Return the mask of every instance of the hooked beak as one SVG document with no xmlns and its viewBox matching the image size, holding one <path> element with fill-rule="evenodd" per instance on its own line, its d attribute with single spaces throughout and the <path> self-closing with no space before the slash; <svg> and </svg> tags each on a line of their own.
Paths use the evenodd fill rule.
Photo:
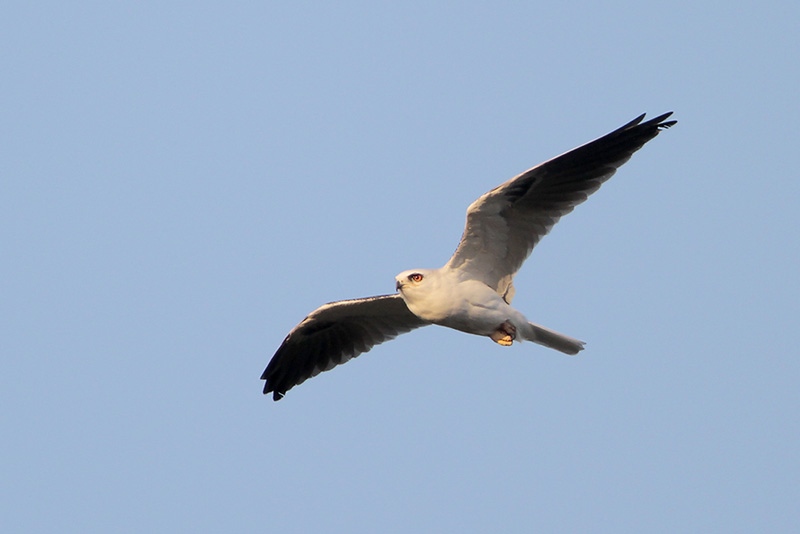
<svg viewBox="0 0 800 534">
<path fill-rule="evenodd" d="M 401 281 L 397 281 L 396 284 L 396 289 L 397 291 L 401 291 L 402 290 L 403 284 Z"/>
</svg>

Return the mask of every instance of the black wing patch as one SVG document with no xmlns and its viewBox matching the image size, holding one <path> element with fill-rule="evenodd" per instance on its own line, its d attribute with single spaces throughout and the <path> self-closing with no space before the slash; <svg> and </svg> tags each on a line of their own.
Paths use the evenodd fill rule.
<svg viewBox="0 0 800 534">
<path fill-rule="evenodd" d="M 334 302 L 322 306 L 313 312 L 292 330 L 275 353 L 261 377 L 265 381 L 264 394 L 272 392 L 274 401 L 280 400 L 289 389 L 322 372 L 329 370 L 369 350 L 374 346 L 428 323 L 415 316 L 407 307 L 399 294 Z"/>
</svg>

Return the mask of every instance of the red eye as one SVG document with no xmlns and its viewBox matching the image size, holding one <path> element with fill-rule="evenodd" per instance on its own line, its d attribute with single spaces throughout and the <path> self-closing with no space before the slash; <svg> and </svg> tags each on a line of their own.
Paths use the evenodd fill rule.
<svg viewBox="0 0 800 534">
<path fill-rule="evenodd" d="M 413 282 L 418 282 L 422 281 L 423 277 L 423 275 L 419 273 L 414 273 L 408 276 L 409 280 Z"/>
</svg>

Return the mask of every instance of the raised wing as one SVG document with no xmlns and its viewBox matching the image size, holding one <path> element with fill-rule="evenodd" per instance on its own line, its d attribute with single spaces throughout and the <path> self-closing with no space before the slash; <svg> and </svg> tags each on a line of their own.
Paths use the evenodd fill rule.
<svg viewBox="0 0 800 534">
<path fill-rule="evenodd" d="M 374 346 L 429 323 L 420 319 L 409 310 L 400 295 L 387 295 L 361 299 L 340 301 L 326 304 L 317 309 L 291 330 L 269 363 L 261 377 L 265 381 L 264 394 L 272 392 L 274 401 L 280 400 L 288 390 L 323 371 L 330 369 L 368 351 Z"/>
<path fill-rule="evenodd" d="M 512 279 L 534 247 L 562 217 L 583 202 L 616 172 L 617 168 L 629 160 L 633 153 L 658 134 L 660 130 L 674 125 L 677 121 L 666 121 L 671 112 L 642 123 L 644 114 L 618 129 L 602 137 L 543 163 L 515 177 L 480 197 L 468 207 L 464 233 L 456 251 L 445 267 L 463 271 L 471 277 L 483 281 L 510 301 L 513 294 Z"/>
</svg>

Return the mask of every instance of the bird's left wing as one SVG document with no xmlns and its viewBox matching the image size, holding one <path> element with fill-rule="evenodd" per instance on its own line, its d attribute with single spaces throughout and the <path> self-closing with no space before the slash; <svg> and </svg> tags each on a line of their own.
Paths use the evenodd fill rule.
<svg viewBox="0 0 800 534">
<path fill-rule="evenodd" d="M 482 196 L 469 206 L 463 238 L 445 268 L 458 269 L 492 287 L 510 303 L 513 294 L 512 281 L 514 275 L 540 239 L 549 232 L 559 219 L 585 200 L 641 147 L 656 136 L 660 130 L 674 125 L 677 121 L 666 121 L 672 113 L 666 113 L 645 122 L 642 115 L 614 131 L 602 137 L 543 163 L 515 177 Z"/>
<path fill-rule="evenodd" d="M 265 381 L 264 394 L 273 392 L 273 400 L 280 400 L 288 390 L 323 371 L 327 371 L 369 350 L 374 346 L 394 338 L 398 335 L 428 324 L 410 311 L 400 295 L 388 295 L 341 301 L 326 304 L 317 309 L 291 330 L 269 363 L 261 377 Z"/>
</svg>

